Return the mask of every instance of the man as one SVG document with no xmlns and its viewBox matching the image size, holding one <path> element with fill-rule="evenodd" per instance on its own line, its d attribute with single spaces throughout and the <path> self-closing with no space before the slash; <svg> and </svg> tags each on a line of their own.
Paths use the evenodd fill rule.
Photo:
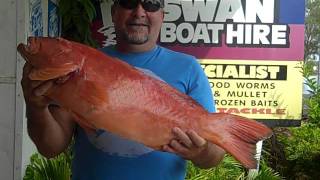
<svg viewBox="0 0 320 180">
<path fill-rule="evenodd" d="M 75 154 L 72 167 L 72 178 L 76 180 L 94 179 L 135 180 L 180 180 L 184 179 L 186 165 L 184 159 L 190 160 L 196 165 L 202 168 L 208 168 L 217 165 L 223 157 L 224 151 L 215 145 L 210 143 L 191 130 L 184 132 L 178 128 L 171 130 L 175 137 L 169 144 L 164 146 L 163 151 L 156 151 L 138 143 L 120 137 L 103 130 L 97 130 L 95 135 L 86 135 L 82 129 L 76 125 L 71 115 L 65 110 L 56 105 L 51 105 L 50 100 L 42 96 L 50 87 L 54 86 L 53 81 L 42 82 L 29 80 L 27 75 L 31 68 L 27 63 L 24 68 L 22 83 L 27 108 L 28 130 L 30 136 L 36 145 L 40 153 L 47 157 L 53 157 L 66 149 L 74 135 L 75 141 L 74 150 Z M 160 78 L 182 92 L 187 94 L 193 98 L 209 111 L 214 111 L 211 92 L 208 81 L 200 66 L 194 57 L 166 49 L 156 44 L 159 33 L 164 16 L 163 7 L 163 0 L 116 0 L 112 8 L 112 19 L 115 26 L 117 45 L 113 48 L 105 48 L 101 50 L 111 56 L 117 57 L 150 75 Z"/>
</svg>

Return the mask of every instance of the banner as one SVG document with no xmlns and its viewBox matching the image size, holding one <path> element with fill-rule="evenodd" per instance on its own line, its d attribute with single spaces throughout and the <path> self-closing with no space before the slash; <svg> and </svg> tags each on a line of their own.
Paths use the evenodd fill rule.
<svg viewBox="0 0 320 180">
<path fill-rule="evenodd" d="M 195 55 L 198 59 L 217 59 L 274 60 L 303 60 L 304 35 L 304 0 L 297 0 L 293 2 L 288 0 L 214 0 L 199 0 L 195 1 L 189 0 L 166 0 L 164 25 L 163 23 L 160 35 L 160 42 L 165 45 L 173 49 Z"/>
<path fill-rule="evenodd" d="M 27 33 L 31 36 L 44 36 L 44 30 L 43 25 L 44 27 L 43 13 L 43 9 L 42 5 L 41 0 L 29 0 L 29 33 Z"/>
<path fill-rule="evenodd" d="M 262 61 L 240 60 L 223 60 L 218 59 L 214 60 L 202 60 L 200 61 L 209 80 L 217 109 L 217 112 L 229 113 L 236 114 L 256 119 L 299 119 L 301 116 L 302 94 L 302 87 L 301 64 L 294 61 Z"/>
<path fill-rule="evenodd" d="M 29 27 L 28 36 L 42 36 L 57 37 L 60 35 L 61 31 L 60 23 L 60 19 L 58 15 L 58 1 L 56 0 L 28 0 L 29 4 L 28 9 L 29 14 L 28 19 L 29 17 L 29 23 L 27 24 Z"/>
<path fill-rule="evenodd" d="M 164 22 L 160 32 L 159 43 L 164 46 L 173 50 L 193 55 L 199 60 L 210 82 L 216 105 L 217 112 L 231 113 L 262 120 L 300 120 L 302 113 L 302 90 L 303 80 L 301 71 L 304 54 L 304 26 L 305 0 L 185 0 L 165 0 L 165 13 Z M 111 2 L 103 1 L 97 9 L 102 11 L 99 15 L 100 21 L 96 22 L 94 28 L 98 40 L 104 46 L 116 43 L 113 25 L 111 21 Z"/>
<path fill-rule="evenodd" d="M 60 24 L 60 19 L 58 15 L 58 4 L 57 0 L 48 0 L 48 36 L 51 37 L 57 37 L 59 36 L 61 31 Z"/>
</svg>

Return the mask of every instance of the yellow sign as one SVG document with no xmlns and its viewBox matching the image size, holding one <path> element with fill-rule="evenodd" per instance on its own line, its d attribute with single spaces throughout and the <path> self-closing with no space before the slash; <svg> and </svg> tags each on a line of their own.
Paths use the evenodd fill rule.
<svg viewBox="0 0 320 180">
<path fill-rule="evenodd" d="M 300 120 L 302 113 L 302 103 L 303 79 L 301 71 L 302 66 L 301 61 L 283 61 L 243 60 L 229 60 L 207 59 L 202 59 L 200 62 L 209 80 L 214 98 L 217 112 L 231 113 L 240 115 L 255 119 L 283 119 Z"/>
</svg>

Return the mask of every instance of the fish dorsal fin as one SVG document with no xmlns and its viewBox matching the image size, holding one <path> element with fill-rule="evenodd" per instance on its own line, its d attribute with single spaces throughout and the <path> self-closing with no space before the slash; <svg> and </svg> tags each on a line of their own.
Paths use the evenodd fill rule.
<svg viewBox="0 0 320 180">
<path fill-rule="evenodd" d="M 64 76 L 70 73 L 71 72 L 75 71 L 79 68 L 78 65 L 72 64 L 67 64 L 62 67 L 58 67 L 56 68 L 52 67 L 44 68 L 39 69 L 35 68 L 32 69 L 29 75 L 29 78 L 32 80 L 47 80 L 54 79 L 59 77 Z"/>
<path fill-rule="evenodd" d="M 161 81 L 166 82 L 164 80 L 160 78 L 160 77 L 150 70 L 144 68 L 136 67 L 135 68 L 146 75 L 155 79 L 157 79 Z"/>
</svg>

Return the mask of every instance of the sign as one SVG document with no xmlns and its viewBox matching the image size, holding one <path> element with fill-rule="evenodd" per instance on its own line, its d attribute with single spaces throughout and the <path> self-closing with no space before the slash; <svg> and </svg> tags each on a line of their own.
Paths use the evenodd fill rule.
<svg viewBox="0 0 320 180">
<path fill-rule="evenodd" d="M 300 85 L 296 82 L 302 82 L 301 69 L 299 68 L 301 65 L 295 61 L 262 61 L 240 60 L 223 60 L 219 59 L 213 60 L 202 60 L 200 61 L 209 80 L 218 112 L 237 114 L 256 119 L 299 119 L 301 115 L 302 95 Z"/>
<path fill-rule="evenodd" d="M 43 26 L 43 12 L 41 0 L 29 0 L 29 18 L 30 16 L 29 25 L 29 30 L 30 36 L 42 36 L 44 35 Z"/>
<path fill-rule="evenodd" d="M 198 58 L 210 82 L 216 105 L 217 111 L 236 114 L 256 119 L 289 120 L 300 120 L 302 112 L 302 92 L 303 80 L 301 70 L 304 54 L 304 0 L 293 1 L 287 0 L 182 0 L 166 0 L 165 8 L 166 14 L 159 38 L 162 45 L 174 50 L 191 54 Z"/>
<path fill-rule="evenodd" d="M 60 34 L 60 20 L 58 15 L 58 11 L 57 0 L 48 0 L 48 36 L 51 37 L 58 37 Z"/>
<path fill-rule="evenodd" d="M 58 37 L 60 34 L 61 30 L 60 23 L 60 19 L 58 15 L 58 7 L 57 0 L 29 0 L 29 6 L 28 10 L 29 14 L 29 25 L 28 23 L 29 29 L 28 36 L 39 36 Z"/>
<path fill-rule="evenodd" d="M 160 32 L 159 41 L 161 45 L 171 49 L 193 55 L 199 60 L 210 82 L 216 105 L 217 112 L 226 112 L 240 115 L 255 119 L 266 120 L 300 120 L 302 113 L 302 92 L 303 80 L 301 70 L 304 54 L 304 24 L 305 0 L 181 0 L 165 0 L 165 13 L 164 22 Z M 104 27 L 96 28 L 96 32 L 106 37 L 99 42 L 105 45 L 115 44 L 115 36 L 110 14 L 111 10 L 111 2 L 105 0 L 100 4 L 101 12 L 101 21 Z"/>
</svg>

